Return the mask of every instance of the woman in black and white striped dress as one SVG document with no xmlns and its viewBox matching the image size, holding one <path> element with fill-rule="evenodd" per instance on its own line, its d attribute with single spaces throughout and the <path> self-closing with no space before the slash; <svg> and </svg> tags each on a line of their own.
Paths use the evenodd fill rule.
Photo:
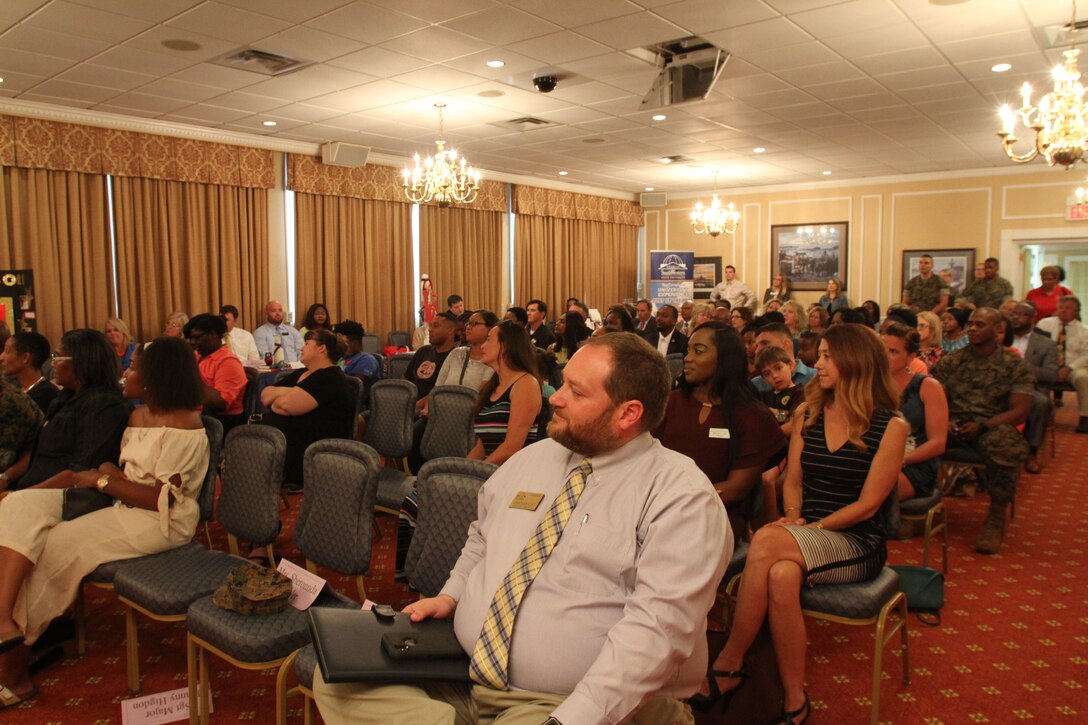
<svg viewBox="0 0 1088 725">
<path fill-rule="evenodd" d="M 886 559 L 885 536 L 878 515 L 882 504 L 895 487 L 902 462 L 909 427 L 897 413 L 898 398 L 889 373 L 887 354 L 876 333 L 859 324 L 842 324 L 829 329 L 820 342 L 816 377 L 806 387 L 806 401 L 795 414 L 803 417 L 803 427 L 794 427 L 783 494 L 785 516 L 754 534 L 744 572 L 730 638 L 711 669 L 709 687 L 713 696 L 720 690 L 727 697 L 745 681 L 744 656 L 768 615 L 785 696 L 783 723 L 807 722 L 811 710 L 804 686 L 806 633 L 798 595 L 803 584 L 860 582 L 878 575 Z"/>
</svg>

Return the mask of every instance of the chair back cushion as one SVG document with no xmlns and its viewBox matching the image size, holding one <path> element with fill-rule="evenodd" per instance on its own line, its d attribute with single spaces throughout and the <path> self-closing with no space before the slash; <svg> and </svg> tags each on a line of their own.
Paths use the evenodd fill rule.
<svg viewBox="0 0 1088 725">
<path fill-rule="evenodd" d="M 259 384 L 259 374 L 256 368 L 245 366 L 243 368 L 246 377 L 247 383 L 243 393 L 243 411 L 247 420 L 256 412 L 258 402 Z"/>
<path fill-rule="evenodd" d="M 411 337 L 409 333 L 405 331 L 392 331 L 388 333 L 388 345 L 399 348 L 409 348 L 411 344 Z"/>
<path fill-rule="evenodd" d="M 442 458 L 429 461 L 422 467 L 416 482 L 419 499 L 417 526 L 407 557 L 405 568 L 410 585 L 425 596 L 436 596 L 445 583 L 467 540 L 469 527 L 477 518 L 478 511 L 477 500 L 480 488 L 497 468 L 495 465 L 463 458 Z"/>
<path fill-rule="evenodd" d="M 209 460 L 208 469 L 198 497 L 200 519 L 203 523 L 211 520 L 214 514 L 216 479 L 222 455 L 224 434 L 222 424 L 216 417 L 201 415 L 202 421 L 207 435 L 209 446 Z"/>
<path fill-rule="evenodd" d="M 380 463 L 378 455 L 370 446 L 355 441 L 330 439 L 313 443 L 307 448 L 304 459 L 305 494 L 294 531 L 296 545 L 302 554 L 320 565 L 346 575 L 358 575 L 366 572 L 370 562 L 373 513 Z"/>
<path fill-rule="evenodd" d="M 376 355 L 381 354 L 381 348 L 380 339 L 377 334 L 368 333 L 363 335 L 361 348 L 363 352 L 365 352 Z"/>
<path fill-rule="evenodd" d="M 358 426 L 358 415 L 363 409 L 366 401 L 363 399 L 368 397 L 368 391 L 362 379 L 351 375 L 344 375 L 350 389 L 351 389 L 355 399 L 354 414 L 352 420 L 352 424 L 349 437 L 351 439 L 355 439 Z"/>
<path fill-rule="evenodd" d="M 266 425 L 235 426 L 228 434 L 224 448 L 224 459 L 221 490 L 217 510 L 217 518 L 230 533 L 257 546 L 264 546 L 274 541 L 279 531 L 279 507 L 286 443 L 285 435 L 277 429 Z"/>
<path fill-rule="evenodd" d="M 364 441 L 383 456 L 399 457 L 406 456 L 412 449 L 413 436 L 412 432 L 417 394 L 416 386 L 411 382 L 403 380 L 382 380 L 372 386 L 370 392 L 370 412 Z"/>
<path fill-rule="evenodd" d="M 414 354 L 413 352 L 398 353 L 387 359 L 387 378 L 395 380 L 404 378 L 411 364 Z"/>
<path fill-rule="evenodd" d="M 421 444 L 420 451 L 426 460 L 445 457 L 466 457 L 475 442 L 473 421 L 478 392 L 471 387 L 455 385 L 444 385 L 433 389 L 429 396 L 427 425 Z"/>
</svg>

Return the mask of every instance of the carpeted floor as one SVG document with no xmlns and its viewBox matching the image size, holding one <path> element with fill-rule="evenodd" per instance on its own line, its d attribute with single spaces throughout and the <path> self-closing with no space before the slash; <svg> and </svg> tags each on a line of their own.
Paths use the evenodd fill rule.
<svg viewBox="0 0 1088 725">
<path fill-rule="evenodd" d="M 1076 412 L 1067 406 L 1058 412 L 1056 461 L 1048 460 L 1042 475 L 1021 477 L 1016 512 L 1000 555 L 986 558 L 973 552 L 973 544 L 988 501 L 984 493 L 970 499 L 947 499 L 951 529 L 951 562 L 942 627 L 927 628 L 910 619 L 911 686 L 903 687 L 897 643 L 886 650 L 880 714 L 882 723 L 930 723 L 1088 722 L 1088 594 L 1081 567 L 1088 563 L 1088 538 L 1083 523 L 1088 481 L 1083 462 L 1088 456 L 1088 437 L 1072 433 Z M 53 725 L 121 723 L 120 703 L 126 696 L 123 612 L 113 593 L 87 587 L 88 653 L 80 659 L 69 642 L 67 657 L 43 670 L 36 679 L 41 692 L 34 700 L 0 712 L 0 725 L 49 723 Z M 869 719 L 873 641 L 870 629 L 810 622 L 808 680 L 815 723 L 863 723 Z M 215 711 L 212 722 L 273 722 L 275 670 L 246 673 L 211 657 Z M 140 636 L 144 694 L 185 687 L 186 675 L 184 624 L 161 624 L 142 619 Z M 406 587 L 392 581 L 394 530 L 392 518 L 378 517 L 385 535 L 376 543 L 367 588 L 370 599 L 400 607 L 415 597 Z M 890 544 L 890 563 L 921 563 L 921 538 Z M 277 551 L 296 558 L 289 537 L 295 510 L 285 514 L 285 527 Z M 355 597 L 354 580 L 333 578 L 336 588 Z M 291 721 L 301 722 L 301 700 L 289 701 Z M 225 536 L 213 526 L 213 542 L 225 549 Z"/>
</svg>

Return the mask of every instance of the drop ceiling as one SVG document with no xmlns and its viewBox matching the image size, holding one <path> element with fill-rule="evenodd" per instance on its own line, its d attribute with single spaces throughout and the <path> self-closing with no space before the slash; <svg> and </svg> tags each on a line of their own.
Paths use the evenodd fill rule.
<svg viewBox="0 0 1088 725">
<path fill-rule="evenodd" d="M 1009 166 L 997 141 L 997 105 L 1018 100 L 1019 85 L 1028 80 L 1040 93 L 1068 40 L 1060 28 L 1072 16 L 1066 0 L 368 0 L 3 0 L 0 6 L 0 97 L 180 123 L 306 142 L 344 141 L 398 157 L 431 152 L 437 127 L 436 100 L 446 101 L 446 140 L 483 170 L 572 182 L 621 192 L 706 190 L 717 168 L 719 187 L 732 188 Z M 733 55 L 706 101 L 652 110 L 639 108 L 657 73 L 634 49 L 698 34 Z M 314 62 L 308 68 L 275 78 L 209 62 L 246 46 Z M 531 78 L 546 72 L 561 77 L 551 94 L 536 93 Z M 503 123 L 528 116 L 550 122 L 543 128 L 517 131 Z M 172 50 L 162 43 L 179 40 L 196 50 Z M 663 165 L 659 158 L 678 155 L 689 160 Z M 1005 74 L 990 70 L 997 62 L 1013 65 Z M 489 68 L 488 60 L 505 61 L 503 68 Z"/>
</svg>

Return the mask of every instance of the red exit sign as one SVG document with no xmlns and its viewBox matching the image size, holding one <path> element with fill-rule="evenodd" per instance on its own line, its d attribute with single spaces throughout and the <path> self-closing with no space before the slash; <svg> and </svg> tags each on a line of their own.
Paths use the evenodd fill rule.
<svg viewBox="0 0 1088 725">
<path fill-rule="evenodd" d="M 1088 221 L 1088 204 L 1076 204 L 1068 207 L 1066 219 L 1068 221 Z"/>
</svg>

